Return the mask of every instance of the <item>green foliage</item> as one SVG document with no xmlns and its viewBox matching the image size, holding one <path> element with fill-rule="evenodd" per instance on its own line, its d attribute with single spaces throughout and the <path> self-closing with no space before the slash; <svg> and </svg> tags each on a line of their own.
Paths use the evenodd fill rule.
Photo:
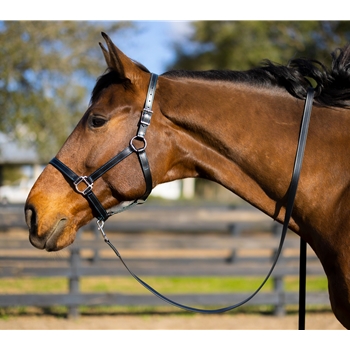
<svg viewBox="0 0 350 350">
<path fill-rule="evenodd" d="M 25 177 L 24 176 L 23 173 L 20 167 L 15 165 L 6 165 L 2 170 L 3 184 L 6 185 L 10 185 L 20 180 Z"/>
<path fill-rule="evenodd" d="M 101 39 L 100 32 L 105 31 L 111 35 L 122 28 L 128 26 L 127 22 L 52 21 L 51 21 L 6 21 L 0 23 L 0 104 L 2 108 L 2 113 L 0 119 L 0 131 L 12 136 L 26 145 L 31 144 L 36 146 L 42 159 L 46 161 L 55 154 L 81 116 L 82 111 L 86 109 L 88 98 L 88 94 L 94 81 L 105 69 L 103 57 L 97 44 Z"/>
<path fill-rule="evenodd" d="M 305 57 L 329 63 L 331 59 L 330 53 L 350 41 L 350 21 L 340 21 L 199 21 L 193 23 L 193 32 L 188 42 L 177 44 L 176 48 L 178 57 L 174 68 L 197 70 L 220 69 L 232 69 L 239 70 L 248 69 L 258 65 L 266 58 L 274 62 L 285 64 L 292 58 L 299 57 Z"/>
</svg>

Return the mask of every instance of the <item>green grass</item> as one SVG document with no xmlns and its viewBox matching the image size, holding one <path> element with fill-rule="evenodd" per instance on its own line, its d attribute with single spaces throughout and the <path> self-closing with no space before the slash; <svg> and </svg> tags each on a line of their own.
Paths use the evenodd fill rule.
<svg viewBox="0 0 350 350">
<path fill-rule="evenodd" d="M 263 278 L 209 277 L 144 277 L 146 282 L 163 294 L 190 293 L 220 293 L 253 292 L 260 286 Z M 0 279 L 0 294 L 52 293 L 67 293 L 69 290 L 68 279 L 61 277 L 41 278 L 26 277 L 22 278 L 6 278 Z M 80 282 L 80 292 L 85 293 L 111 293 L 140 294 L 149 292 L 131 277 L 83 277 Z M 81 315 L 122 314 L 136 314 L 140 315 L 159 314 L 181 314 L 190 317 L 194 314 L 166 305 L 160 307 L 146 306 L 114 306 L 82 306 L 78 308 Z M 27 306 L 0 308 L 0 318 L 5 320 L 12 315 L 34 314 L 38 315 L 45 314 L 55 315 L 57 317 L 66 317 L 68 313 L 68 308 L 63 306 L 56 306 L 45 308 L 38 308 Z M 307 291 L 327 291 L 327 278 L 309 276 L 307 280 Z M 273 307 L 268 305 L 256 306 L 243 305 L 232 313 L 252 313 L 269 314 L 273 312 Z M 299 286 L 298 277 L 289 277 L 285 279 L 285 291 L 298 291 Z M 273 290 L 273 280 L 269 279 L 261 292 L 267 292 Z M 329 308 L 322 307 L 308 306 L 309 312 L 318 311 L 329 311 Z M 297 306 L 287 306 L 286 310 L 290 313 L 297 313 Z"/>
<path fill-rule="evenodd" d="M 64 293 L 68 291 L 68 278 L 58 277 L 47 278 L 45 277 L 24 277 L 22 278 L 0 278 L 0 294 L 17 294 L 40 293 Z"/>
<path fill-rule="evenodd" d="M 261 283 L 264 278 L 210 277 L 145 277 L 144 280 L 153 287 L 163 293 L 222 293 L 245 292 L 254 291 Z M 44 278 L 36 277 L 24 278 L 4 278 L 0 279 L 0 294 L 48 293 L 66 293 L 69 289 L 67 278 L 61 277 Z M 113 293 L 139 294 L 146 293 L 146 290 L 136 281 L 131 277 L 83 277 L 80 282 L 80 291 L 83 293 L 102 293 L 106 292 Z M 309 276 L 307 279 L 307 291 L 327 291 L 327 283 L 326 278 Z M 299 282 L 297 277 L 287 277 L 285 280 L 285 287 L 286 291 L 298 291 Z M 271 291 L 273 287 L 273 281 L 270 277 L 263 289 L 265 291 Z"/>
</svg>

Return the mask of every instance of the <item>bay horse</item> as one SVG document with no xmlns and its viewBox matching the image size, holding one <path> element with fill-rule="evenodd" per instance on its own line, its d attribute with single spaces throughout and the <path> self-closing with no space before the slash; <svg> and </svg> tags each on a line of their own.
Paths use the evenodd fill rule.
<svg viewBox="0 0 350 350">
<path fill-rule="evenodd" d="M 152 122 L 140 121 L 140 115 L 149 92 L 150 72 L 142 65 L 132 60 L 117 48 L 106 34 L 102 33 L 108 49 L 100 43 L 108 69 L 98 80 L 93 90 L 89 107 L 54 159 L 44 170 L 32 188 L 25 205 L 25 214 L 30 241 L 36 248 L 55 251 L 65 248 L 74 241 L 77 230 L 96 216 L 96 209 L 100 208 L 103 218 L 106 209 L 145 198 L 156 185 L 174 180 L 192 177 L 212 180 L 230 190 L 277 221 L 283 222 L 287 196 L 306 95 L 311 81 L 317 83 L 300 181 L 289 227 L 310 245 L 320 260 L 328 279 L 329 295 L 333 312 L 343 326 L 350 329 L 350 217 L 348 213 L 350 206 L 350 164 L 348 151 L 350 146 L 350 45 L 332 52 L 333 63 L 330 69 L 315 60 L 293 59 L 285 66 L 266 61 L 260 66 L 247 71 L 170 71 L 163 74 L 154 83 L 152 113 Z M 98 172 L 108 161 L 127 150 L 129 154 L 96 176 L 93 183 L 87 175 Z M 94 193 L 92 200 L 86 201 L 85 192 Z M 141 127 L 148 127 L 147 142 L 142 131 Z M 147 159 L 139 157 L 147 147 Z M 60 166 L 72 171 L 61 173 Z M 77 173 L 78 182 L 71 183 Z"/>
</svg>

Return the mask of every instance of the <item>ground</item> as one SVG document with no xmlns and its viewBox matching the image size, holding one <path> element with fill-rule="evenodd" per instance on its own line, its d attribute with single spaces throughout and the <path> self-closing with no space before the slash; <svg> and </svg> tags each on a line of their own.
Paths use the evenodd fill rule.
<svg viewBox="0 0 350 350">
<path fill-rule="evenodd" d="M 0 319 L 0 329 L 3 330 L 298 330 L 298 315 L 294 314 L 278 317 L 267 315 L 238 314 L 232 315 L 225 314 L 219 315 L 194 315 L 119 315 L 81 316 L 76 319 L 68 319 L 50 315 L 25 315 L 11 316 Z M 345 330 L 337 320 L 331 312 L 312 313 L 306 315 L 306 330 Z"/>
</svg>

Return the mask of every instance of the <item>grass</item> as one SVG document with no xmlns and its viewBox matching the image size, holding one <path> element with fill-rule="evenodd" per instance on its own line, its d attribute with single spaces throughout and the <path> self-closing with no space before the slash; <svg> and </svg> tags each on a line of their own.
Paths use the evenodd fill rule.
<svg viewBox="0 0 350 350">
<path fill-rule="evenodd" d="M 262 278 L 211 277 L 146 277 L 145 281 L 160 292 L 165 294 L 190 293 L 220 293 L 253 292 L 261 285 Z M 21 278 L 0 278 L 0 294 L 52 293 L 65 293 L 69 292 L 68 280 L 63 277 Z M 83 277 L 80 282 L 80 292 L 85 293 L 113 293 L 136 294 L 149 293 L 131 277 Z M 170 313 L 183 314 L 187 313 L 169 306 L 158 307 L 128 306 L 80 306 L 79 312 L 86 315 L 109 314 L 137 314 L 141 315 Z M 0 318 L 5 319 L 10 315 L 37 314 L 51 314 L 57 317 L 66 317 L 69 308 L 62 306 L 57 306 L 46 308 L 22 307 L 0 308 Z M 309 276 L 307 280 L 307 291 L 327 291 L 327 285 L 326 278 Z M 232 312 L 257 313 L 272 313 L 273 306 L 243 306 Z M 286 277 L 285 282 L 285 290 L 290 292 L 298 291 L 299 286 L 298 277 Z M 261 292 L 271 291 L 273 287 L 273 280 L 269 279 Z M 287 306 L 287 312 L 297 312 L 297 306 Z M 311 306 L 310 311 L 321 311 L 325 308 L 316 308 Z"/>
<path fill-rule="evenodd" d="M 163 293 L 219 293 L 247 292 L 255 290 L 262 283 L 262 278 L 218 277 L 147 277 L 143 279 L 153 287 Z M 0 281 L 0 294 L 50 293 L 66 293 L 69 289 L 67 278 L 61 277 L 24 277 L 22 278 L 2 278 Z M 83 277 L 80 281 L 80 291 L 83 293 L 112 293 L 141 294 L 146 292 L 144 288 L 131 277 Z M 327 281 L 325 277 L 317 277 L 311 276 L 307 278 L 307 291 L 327 291 Z M 299 287 L 299 282 L 297 277 L 287 277 L 285 280 L 285 291 L 297 291 Z M 269 279 L 263 289 L 265 291 L 271 291 L 273 287 L 273 280 Z"/>
</svg>

